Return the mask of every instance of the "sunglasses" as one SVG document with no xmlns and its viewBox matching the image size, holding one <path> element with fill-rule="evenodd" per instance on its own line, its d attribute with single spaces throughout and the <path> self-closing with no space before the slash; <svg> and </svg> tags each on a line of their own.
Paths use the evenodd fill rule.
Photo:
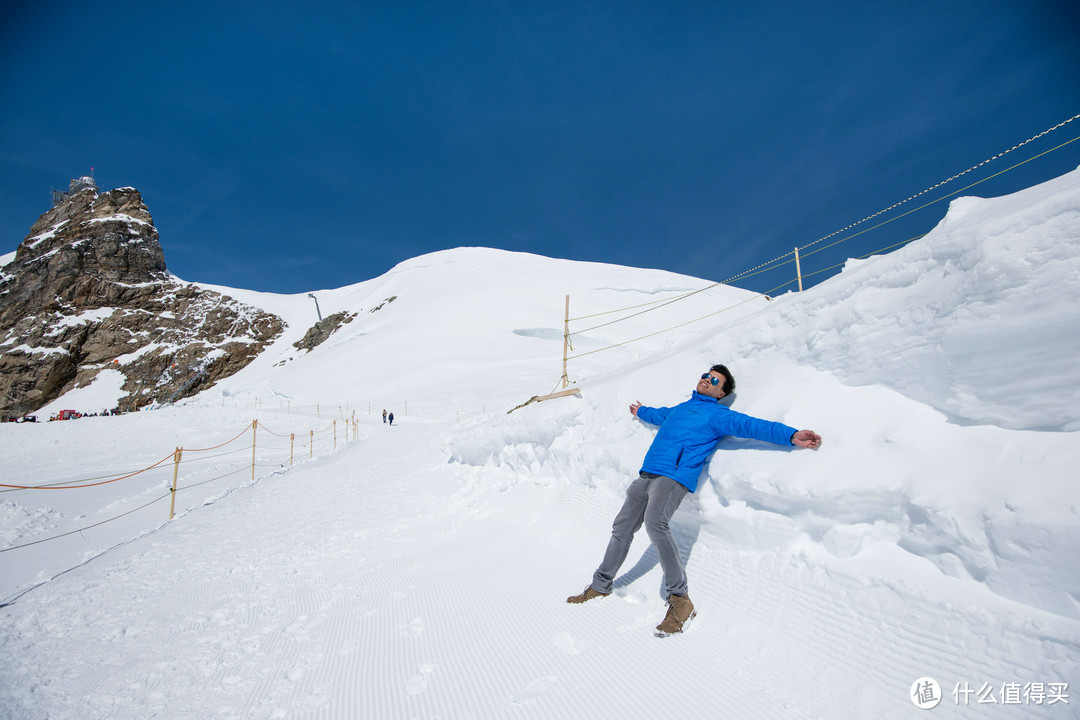
<svg viewBox="0 0 1080 720">
<path fill-rule="evenodd" d="M 710 380 L 710 381 L 713 386 L 720 385 L 721 379 L 714 376 L 709 373 L 706 373 L 701 376 L 701 379 L 706 379 Z"/>
</svg>

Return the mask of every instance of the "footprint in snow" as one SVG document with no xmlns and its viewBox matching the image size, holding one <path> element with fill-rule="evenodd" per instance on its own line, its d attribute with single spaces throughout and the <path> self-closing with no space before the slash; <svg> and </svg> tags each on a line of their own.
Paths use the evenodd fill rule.
<svg viewBox="0 0 1080 720">
<path fill-rule="evenodd" d="M 526 703 L 538 697 L 545 695 L 559 680 L 559 676 L 549 676 L 540 678 L 529 683 L 524 687 L 512 695 L 509 699 L 512 704 L 519 705 Z"/>
<path fill-rule="evenodd" d="M 424 632 L 424 624 L 421 618 L 417 617 L 408 623 L 400 625 L 400 632 L 403 637 L 418 637 Z"/>
<path fill-rule="evenodd" d="M 424 663 L 420 668 L 407 682 L 405 686 L 405 691 L 411 695 L 416 695 L 424 692 L 427 688 L 430 676 L 435 668 L 434 663 Z"/>
<path fill-rule="evenodd" d="M 556 648 L 569 655 L 580 655 L 591 647 L 587 643 L 583 644 L 572 635 L 568 633 L 561 633 L 552 639 L 552 641 Z"/>
</svg>

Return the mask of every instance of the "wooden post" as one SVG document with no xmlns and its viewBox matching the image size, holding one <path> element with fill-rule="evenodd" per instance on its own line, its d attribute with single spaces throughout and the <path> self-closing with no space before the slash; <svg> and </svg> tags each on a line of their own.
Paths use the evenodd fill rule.
<svg viewBox="0 0 1080 720">
<path fill-rule="evenodd" d="M 570 300 L 569 293 L 565 298 L 564 329 L 564 339 L 562 363 L 562 373 L 561 382 L 564 389 L 568 387 L 567 361 L 569 345 L 569 322 Z"/>
<path fill-rule="evenodd" d="M 256 440 L 257 420 L 253 420 L 252 427 L 253 432 L 252 453 L 252 462 L 251 479 L 253 483 L 255 479 L 255 468 L 256 446 Z"/>
<path fill-rule="evenodd" d="M 547 400 L 581 394 L 580 388 L 575 387 L 542 396 L 534 396 L 524 403 L 513 408 L 506 413 L 509 414 L 525 406 L 535 402 L 541 402 Z"/>
<path fill-rule="evenodd" d="M 796 246 L 794 250 L 795 254 L 795 258 L 799 292 L 803 292 L 803 286 L 801 268 L 799 250 Z"/>
<path fill-rule="evenodd" d="M 309 461 L 313 456 L 312 454 L 313 450 L 313 438 L 314 432 L 312 429 L 309 433 Z"/>
<path fill-rule="evenodd" d="M 332 423 L 333 429 L 333 450 L 337 451 L 336 450 L 336 421 L 335 419 Z"/>
<path fill-rule="evenodd" d="M 181 461 L 182 451 L 182 447 L 177 447 L 174 454 L 174 476 L 171 491 L 170 518 L 171 521 L 174 517 L 175 513 L 175 499 L 177 490 L 178 472 L 179 465 Z"/>
<path fill-rule="evenodd" d="M 290 467 L 294 466 L 293 465 L 294 449 L 294 445 L 295 433 L 290 433 Z"/>
</svg>

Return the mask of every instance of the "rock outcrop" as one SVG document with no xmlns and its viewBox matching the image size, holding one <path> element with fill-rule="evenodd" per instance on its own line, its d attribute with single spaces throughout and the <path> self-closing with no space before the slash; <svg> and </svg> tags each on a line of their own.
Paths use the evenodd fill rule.
<svg viewBox="0 0 1080 720">
<path fill-rule="evenodd" d="M 178 281 L 167 272 L 162 248 L 151 216 L 138 191 L 128 187 L 98 194 L 93 187 L 58 196 L 56 206 L 40 218 L 20 245 L 13 261 L 0 270 L 0 415 L 7 417 L 31 413 L 75 387 L 91 384 L 103 371 L 115 372 L 123 390 L 121 410 L 193 395 L 245 366 L 284 330 L 280 318 L 217 293 Z M 94 412 L 103 408 L 74 408 Z"/>
<path fill-rule="evenodd" d="M 292 345 L 298 349 L 305 349 L 309 352 L 324 342 L 343 325 L 351 322 L 356 317 L 356 313 L 340 312 L 329 316 L 321 320 L 309 329 L 301 340 Z"/>
</svg>

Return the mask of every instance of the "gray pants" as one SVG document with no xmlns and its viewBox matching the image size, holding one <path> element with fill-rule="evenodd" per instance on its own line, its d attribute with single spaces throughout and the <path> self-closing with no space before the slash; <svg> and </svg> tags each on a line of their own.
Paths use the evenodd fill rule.
<svg viewBox="0 0 1080 720">
<path fill-rule="evenodd" d="M 650 539 L 657 551 L 664 575 L 667 594 L 687 595 L 687 580 L 678 548 L 669 528 L 669 521 L 688 491 L 686 487 L 668 477 L 642 472 L 627 490 L 625 502 L 614 520 L 611 537 L 602 562 L 593 577 L 591 585 L 593 589 L 606 594 L 611 592 L 614 579 L 626 558 L 634 535 L 644 522 Z"/>
</svg>

